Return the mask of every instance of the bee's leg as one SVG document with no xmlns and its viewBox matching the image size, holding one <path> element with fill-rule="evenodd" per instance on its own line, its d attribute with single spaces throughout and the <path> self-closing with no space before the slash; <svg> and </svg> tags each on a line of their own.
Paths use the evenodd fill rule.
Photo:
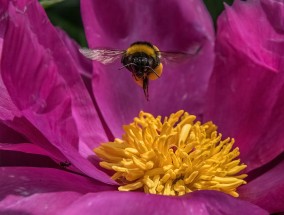
<svg viewBox="0 0 284 215">
<path fill-rule="evenodd" d="M 148 79 L 149 81 L 148 77 L 144 77 L 143 80 L 143 89 L 146 100 L 149 101 L 149 98 L 148 87 L 149 84 Z"/>
<path fill-rule="evenodd" d="M 133 71 L 132 73 L 132 77 L 136 80 L 134 81 L 138 81 L 137 77 L 134 73 Z"/>
<path fill-rule="evenodd" d="M 154 73 L 159 79 L 160 77 L 155 70 L 148 66 L 144 66 L 149 69 L 147 73 L 149 75 L 152 73 Z"/>
</svg>

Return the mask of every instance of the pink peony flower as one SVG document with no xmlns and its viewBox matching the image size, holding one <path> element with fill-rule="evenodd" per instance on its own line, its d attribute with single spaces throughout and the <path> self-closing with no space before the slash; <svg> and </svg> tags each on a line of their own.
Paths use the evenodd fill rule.
<svg viewBox="0 0 284 215">
<path fill-rule="evenodd" d="M 228 7 L 218 20 L 218 26 L 215 53 L 214 48 L 215 36 L 210 18 L 203 4 L 198 0 L 174 2 L 166 0 L 162 3 L 149 1 L 140 2 L 124 1 L 103 2 L 86 0 L 81 3 L 82 16 L 90 48 L 99 47 L 112 47 L 125 50 L 131 42 L 139 40 L 149 40 L 163 51 L 188 51 L 196 45 L 202 47 L 198 54 L 188 61 L 178 64 L 169 64 L 164 66 L 164 72 L 161 78 L 150 83 L 150 102 L 145 101 L 142 89 L 134 83 L 129 72 L 117 70 L 119 64 L 104 66 L 93 61 L 92 79 L 83 78 L 85 74 L 90 74 L 91 63 L 78 54 L 78 46 L 63 32 L 53 27 L 38 2 L 33 0 L 19 1 L 1 0 L 0 19 L 0 89 L 0 163 L 1 167 L 0 182 L 0 212 L 4 214 L 123 214 L 173 214 L 266 214 L 284 211 L 283 196 L 284 183 L 283 148 L 281 128 L 282 116 L 282 62 L 281 46 L 282 32 L 282 3 L 278 1 L 262 1 L 251 0 L 244 2 L 237 0 L 232 7 Z M 186 195 L 174 197 L 148 194 L 141 192 L 117 192 L 117 183 L 110 178 L 109 173 L 101 168 L 93 150 L 105 142 L 112 141 L 114 137 L 122 137 L 122 124 L 129 124 L 141 109 L 156 115 L 166 116 L 181 109 L 199 116 L 204 121 L 213 120 L 219 127 L 224 136 L 235 137 L 242 161 L 247 164 L 248 183 L 239 188 L 240 197 L 236 198 L 218 191 L 208 190 L 195 191 Z"/>
</svg>

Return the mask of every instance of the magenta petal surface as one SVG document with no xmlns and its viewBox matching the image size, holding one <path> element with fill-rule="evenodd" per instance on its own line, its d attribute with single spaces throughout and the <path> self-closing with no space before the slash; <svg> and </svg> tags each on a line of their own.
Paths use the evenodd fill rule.
<svg viewBox="0 0 284 215">
<path fill-rule="evenodd" d="M 12 196 L 8 196 L 3 200 L 1 201 L 0 206 L 0 214 L 11 215 L 15 214 L 16 215 L 41 215 L 60 214 L 61 210 L 64 209 L 71 204 L 80 197 L 83 195 L 77 192 L 67 191 L 61 192 L 55 192 L 35 194 L 31 196 L 25 197 Z"/>
<path fill-rule="evenodd" d="M 146 214 L 178 214 L 207 215 L 232 214 L 230 215 L 239 214 L 253 214 L 257 215 L 268 214 L 267 212 L 252 204 L 229 196 L 223 193 L 211 191 L 197 191 L 185 196 L 179 197 L 170 197 L 166 196 L 145 194 L 138 192 L 103 192 L 92 194 L 88 194 L 80 198 L 64 211 L 61 214 L 71 215 L 81 213 L 86 215 L 95 213 L 94 211 L 99 214 L 135 214 L 139 215 Z"/>
<path fill-rule="evenodd" d="M 64 157 L 60 151 L 49 143 L 43 135 L 24 117 L 22 113 L 13 102 L 11 97 L 2 79 L 2 74 L 0 74 L 0 122 L 0 143 L 19 142 L 25 142 L 23 136 L 28 139 L 35 144 L 43 148 L 48 152 L 50 157 L 56 160 L 62 160 Z M 2 22 L 6 21 L 5 18 Z M 1 66 L 2 68 L 2 63 Z M 1 67 L 0 70 L 1 72 Z"/>
<path fill-rule="evenodd" d="M 81 8 L 83 21 L 88 42 L 90 48 L 104 47 L 124 50 L 128 48 L 130 44 L 136 41 L 148 41 L 154 44 L 162 51 L 176 51 L 191 52 L 198 47 L 202 49 L 193 57 L 184 62 L 170 63 L 164 64 L 164 68 L 163 73 L 160 79 L 154 81 L 150 81 L 149 87 L 150 101 L 147 102 L 144 96 L 142 88 L 134 82 L 130 72 L 125 69 L 117 70 L 122 66 L 120 62 L 110 65 L 102 65 L 94 61 L 93 78 L 93 89 L 96 100 L 104 118 L 115 137 L 121 136 L 122 129 L 122 125 L 130 122 L 142 110 L 150 112 L 156 115 L 167 115 L 180 109 L 185 109 L 191 113 L 200 114 L 202 111 L 204 100 L 204 95 L 213 64 L 214 52 L 213 54 L 214 38 L 213 28 L 210 17 L 205 7 L 201 1 L 195 0 L 187 0 L 173 1 L 169 0 L 159 1 L 129 1 L 119 0 L 102 2 L 98 0 L 81 1 Z"/>
<path fill-rule="evenodd" d="M 265 209 L 271 213 L 282 212 L 284 211 L 284 203 L 283 205 L 284 199 L 284 160 L 275 167 L 265 173 L 254 180 L 249 182 L 248 184 L 243 186 L 239 188 L 240 197 L 245 200 L 255 204 Z"/>
<path fill-rule="evenodd" d="M 36 154 L 40 155 L 49 156 L 49 154 L 48 152 L 44 150 L 40 147 L 34 144 L 28 143 L 0 143 L 0 150 L 4 150 L 17 151 L 27 153 Z"/>
<path fill-rule="evenodd" d="M 225 137 L 230 136 L 236 138 L 236 144 L 240 149 L 242 161 L 248 165 L 247 171 L 254 169 L 270 161 L 283 151 L 284 147 L 284 134 L 282 131 L 282 127 L 284 119 L 284 80 L 283 59 L 284 53 L 283 44 L 284 38 L 282 34 L 277 33 L 268 18 L 259 1 L 254 0 L 244 1 L 236 0 L 232 7 L 227 6 L 225 10 L 218 20 L 218 26 L 216 46 L 216 58 L 214 71 L 209 84 L 205 117 L 205 121 L 211 120 L 218 125 L 220 131 Z"/>
<path fill-rule="evenodd" d="M 12 129 L 5 125 L 1 122 L 0 123 L 0 143 L 15 143 L 26 142 L 26 140 L 23 136 Z"/>
<path fill-rule="evenodd" d="M 0 74 L 0 122 L 0 132 L 1 138 L 0 136 L 1 143 L 16 142 L 25 142 L 20 134 L 21 134 L 32 142 L 40 146 L 48 151 L 50 155 L 50 157 L 56 160 L 62 160 L 64 156 L 62 154 L 58 149 L 51 145 L 41 133 L 24 117 L 22 113 L 14 103 L 2 79 L 2 74 Z M 8 21 L 3 19 L 2 22 Z M 2 63 L 1 66 L 2 68 Z M 1 67 L 0 70 L 1 72 Z"/>
<path fill-rule="evenodd" d="M 55 159 L 52 153 L 41 148 L 34 144 L 28 143 L 20 143 L 14 144 L 0 143 L 0 166 L 14 166 L 16 167 L 21 166 L 44 167 L 60 168 L 62 169 L 64 167 L 60 166 L 60 163 L 65 162 L 67 162 L 67 158 L 63 157 L 59 159 Z M 68 166 L 68 170 L 73 170 L 71 171 L 82 173 L 75 166 L 71 164 L 72 165 Z"/>
<path fill-rule="evenodd" d="M 284 24 L 283 20 L 284 14 L 284 2 L 281 0 L 260 0 L 261 4 L 262 7 L 266 15 L 268 20 L 272 26 L 278 33 L 283 34 L 284 32 Z"/>
<path fill-rule="evenodd" d="M 6 87 L 4 83 L 3 82 L 1 75 L 0 76 L 0 102 L 1 100 L 0 107 L 0 120 L 13 120 L 15 116 L 16 117 L 21 117 L 22 114 L 20 112 L 11 99 Z M 1 58 L 0 59 L 0 64 L 1 62 Z M 1 67 L 0 70 L 1 72 Z M 1 57 L 1 54 L 0 56 Z"/>
<path fill-rule="evenodd" d="M 76 174 L 82 174 L 82 172 L 71 163 L 68 159 L 64 157 L 60 159 L 54 159 L 51 155 L 50 157 L 50 152 L 44 150 L 37 146 L 33 144 L 28 143 L 14 144 L 6 144 L 0 143 L 0 166 L 5 167 L 11 166 L 16 167 L 43 167 L 54 168 L 71 171 Z"/>
<path fill-rule="evenodd" d="M 61 38 L 69 52 L 75 62 L 76 70 L 77 68 L 78 72 L 85 76 L 90 77 L 91 77 L 92 69 L 92 62 L 88 59 L 83 56 L 79 51 L 80 46 L 76 42 L 76 41 L 70 38 L 66 32 L 59 28 L 57 28 L 57 31 L 60 38 Z"/>
<path fill-rule="evenodd" d="M 95 167 L 87 158 L 93 155 L 92 149 L 101 142 L 106 140 L 106 136 L 103 129 L 91 99 L 74 62 L 63 42 L 58 35 L 57 31 L 50 23 L 43 10 L 37 1 L 19 2 L 9 2 L 8 16 L 4 20 L 8 19 L 8 25 L 4 37 L 3 50 L 1 64 L 1 71 L 4 83 L 13 101 L 21 112 L 47 139 L 52 144 L 60 150 L 69 161 L 86 174 L 94 178 L 110 183 L 113 183 L 106 174 Z"/>
<path fill-rule="evenodd" d="M 40 147 L 44 150 L 45 150 L 49 157 L 56 161 L 62 161 L 66 160 L 66 158 L 58 148 L 50 143 L 42 133 L 29 122 L 26 118 L 22 116 L 23 117 L 17 118 L 17 117 L 13 120 L 11 121 L 7 120 L 3 121 L 3 122 L 11 127 L 16 131 L 9 134 L 15 134 L 15 132 L 18 132 L 23 135 L 29 140 L 28 142 L 30 142 Z M 8 139 L 4 138 L 6 137 L 4 136 L 1 137 L 3 138 L 1 142 L 6 143 L 7 143 Z M 13 138 L 17 137 L 18 136 L 14 136 Z M 26 142 L 27 141 L 20 141 L 22 142 Z"/>
<path fill-rule="evenodd" d="M 98 192 L 104 190 L 112 190 L 112 187 L 105 185 L 85 177 L 60 170 L 45 168 L 27 168 L 8 167 L 4 168 L 0 168 L 0 188 L 1 186 L 0 195 L 0 213 L 6 214 L 10 213 L 23 214 L 60 214 L 60 210 L 70 205 L 74 201 L 84 194 L 91 192 Z"/>
<path fill-rule="evenodd" d="M 18 150 L 14 150 L 12 151 L 13 148 L 11 146 L 11 150 L 3 150 L 2 145 L 0 145 L 0 166 L 3 167 L 38 167 L 53 168 L 62 169 L 64 168 L 60 166 L 59 160 L 58 163 L 54 162 L 51 158 L 44 155 L 38 154 L 28 153 L 22 152 Z M 68 167 L 68 171 L 72 168 L 73 171 L 81 172 L 76 169 L 74 170 L 74 166 L 72 165 Z"/>
</svg>

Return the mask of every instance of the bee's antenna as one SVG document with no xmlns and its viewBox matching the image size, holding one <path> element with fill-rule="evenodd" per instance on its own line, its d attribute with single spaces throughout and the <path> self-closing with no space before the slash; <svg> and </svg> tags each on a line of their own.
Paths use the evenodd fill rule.
<svg viewBox="0 0 284 215">
<path fill-rule="evenodd" d="M 130 65 L 138 66 L 134 63 L 130 63 L 128 64 L 127 64 L 120 68 L 118 69 L 120 70 L 124 68 L 129 66 Z"/>
<path fill-rule="evenodd" d="M 152 67 L 146 66 L 145 67 L 150 69 L 150 71 L 151 69 L 153 73 L 159 78 L 161 77 L 156 73 L 156 71 L 151 68 Z"/>
</svg>

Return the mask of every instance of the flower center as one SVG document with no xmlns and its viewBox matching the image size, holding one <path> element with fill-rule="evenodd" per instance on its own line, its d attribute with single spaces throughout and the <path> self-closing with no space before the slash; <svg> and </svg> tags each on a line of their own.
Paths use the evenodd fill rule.
<svg viewBox="0 0 284 215">
<path fill-rule="evenodd" d="M 210 122 L 203 124 L 198 121 L 195 122 L 196 117 L 181 110 L 164 119 L 163 123 L 159 115 L 156 119 L 150 113 L 140 112 L 139 117 L 135 118 L 133 123 L 124 126 L 125 133 L 120 140 L 116 138 L 113 142 L 104 143 L 94 150 L 98 157 L 103 160 L 100 164 L 101 167 L 115 171 L 112 179 L 120 183 L 119 191 L 127 191 L 143 189 L 145 193 L 168 195 L 182 195 L 197 190 L 216 190 L 238 197 L 236 190 L 238 186 L 246 183 L 243 179 L 248 175 L 244 174 L 237 174 L 247 166 L 240 163 L 240 159 L 236 159 L 239 155 L 239 148 L 232 149 L 234 140 L 229 138 L 222 140 L 222 135 L 217 132 L 217 126 Z"/>
</svg>

